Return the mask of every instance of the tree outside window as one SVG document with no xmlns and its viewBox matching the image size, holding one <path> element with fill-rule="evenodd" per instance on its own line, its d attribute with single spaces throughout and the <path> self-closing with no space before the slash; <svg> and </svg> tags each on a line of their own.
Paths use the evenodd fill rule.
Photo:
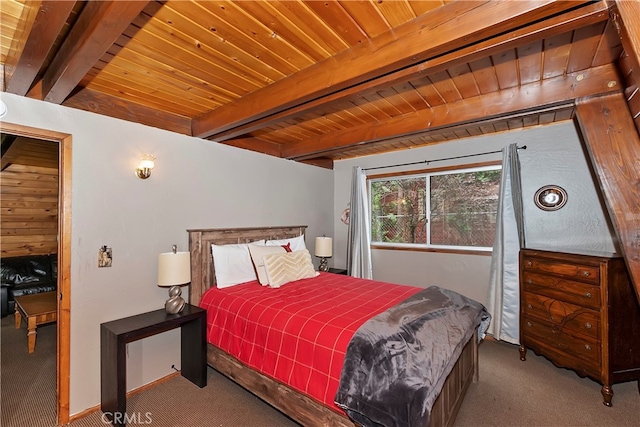
<svg viewBox="0 0 640 427">
<path fill-rule="evenodd" d="M 491 248 L 493 244 L 501 171 L 499 166 L 416 175 L 409 177 L 395 177 L 370 180 L 372 231 L 372 243 L 406 244 L 437 247 L 454 247 Z"/>
</svg>

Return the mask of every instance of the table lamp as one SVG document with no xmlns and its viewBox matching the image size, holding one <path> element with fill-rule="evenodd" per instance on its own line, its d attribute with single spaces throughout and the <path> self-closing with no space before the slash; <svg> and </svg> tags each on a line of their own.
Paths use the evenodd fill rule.
<svg viewBox="0 0 640 427">
<path fill-rule="evenodd" d="M 327 258 L 332 256 L 332 237 L 321 236 L 323 237 L 316 237 L 315 244 L 315 256 L 320 257 L 321 259 L 319 267 L 319 271 L 323 271 L 325 272 L 329 270 L 327 262 Z"/>
<path fill-rule="evenodd" d="M 170 287 L 169 292 L 169 298 L 165 304 L 165 309 L 167 313 L 174 314 L 180 313 L 183 309 L 185 305 L 185 301 L 181 296 L 181 286 L 189 283 L 191 279 L 190 274 L 190 252 L 177 252 L 177 246 L 173 244 L 172 252 L 164 253 L 160 253 L 158 261 L 158 286 L 165 287 Z"/>
</svg>

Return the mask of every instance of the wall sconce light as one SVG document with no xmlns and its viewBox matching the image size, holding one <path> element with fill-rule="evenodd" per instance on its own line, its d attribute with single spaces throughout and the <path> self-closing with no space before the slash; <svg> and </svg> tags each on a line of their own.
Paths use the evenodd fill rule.
<svg viewBox="0 0 640 427">
<path fill-rule="evenodd" d="M 151 171 L 154 167 L 154 163 L 155 157 L 151 155 L 144 154 L 135 172 L 137 176 L 141 179 L 146 179 L 150 177 Z"/>
</svg>

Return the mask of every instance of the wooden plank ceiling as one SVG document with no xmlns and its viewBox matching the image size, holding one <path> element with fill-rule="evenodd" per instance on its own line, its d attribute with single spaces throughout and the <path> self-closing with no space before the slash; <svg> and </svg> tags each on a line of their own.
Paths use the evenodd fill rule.
<svg viewBox="0 0 640 427">
<path fill-rule="evenodd" d="M 0 60 L 4 66 L 4 91 L 137 122 L 272 155 L 331 168 L 334 160 L 381 153 L 478 135 L 573 119 L 575 99 L 621 90 L 618 61 L 623 49 L 606 2 L 566 1 L 416 1 L 412 0 L 330 1 L 143 1 L 91 2 L 2 0 Z"/>
</svg>

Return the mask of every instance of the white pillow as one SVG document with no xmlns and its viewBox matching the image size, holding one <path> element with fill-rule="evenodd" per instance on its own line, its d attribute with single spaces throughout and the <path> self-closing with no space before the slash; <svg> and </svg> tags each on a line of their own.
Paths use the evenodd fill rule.
<svg viewBox="0 0 640 427">
<path fill-rule="evenodd" d="M 247 244 L 239 244 L 217 245 L 213 244 L 212 249 L 216 280 L 216 288 L 224 288 L 258 279 L 256 274 L 251 258 Z M 261 241 L 252 243 L 260 245 Z"/>
<path fill-rule="evenodd" d="M 293 238 L 284 239 L 278 240 L 266 240 L 266 246 L 283 246 L 290 242 L 290 247 L 291 251 L 298 251 L 307 249 L 305 243 L 303 235 Z"/>
<path fill-rule="evenodd" d="M 264 256 L 264 265 L 268 278 L 269 286 L 273 288 L 278 288 L 283 285 L 290 282 L 306 278 L 316 277 L 319 273 L 314 270 L 310 254 L 308 250 L 304 249 L 305 250 L 273 254 Z"/>
<path fill-rule="evenodd" d="M 264 265 L 264 257 L 271 254 L 278 253 L 286 253 L 285 249 L 281 246 L 261 246 L 250 244 L 249 247 L 249 251 L 255 267 L 257 274 L 259 282 L 263 285 L 268 285 L 269 283 L 266 271 Z"/>
</svg>

